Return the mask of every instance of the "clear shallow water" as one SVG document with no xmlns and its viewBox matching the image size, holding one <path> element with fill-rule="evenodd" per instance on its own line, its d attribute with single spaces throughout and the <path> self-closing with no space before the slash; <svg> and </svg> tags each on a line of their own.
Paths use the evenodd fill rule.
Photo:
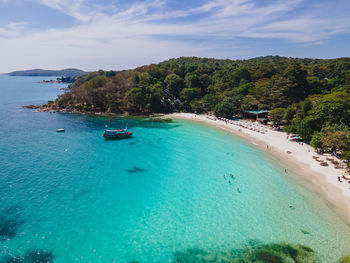
<svg viewBox="0 0 350 263">
<path fill-rule="evenodd" d="M 62 85 L 34 83 L 42 78 L 0 76 L 0 212 L 0 224 L 9 226 L 2 231 L 12 229 L 12 236 L 0 241 L 0 259 L 6 255 L 23 255 L 29 250 L 47 250 L 52 252 L 56 262 L 128 262 L 135 260 L 142 262 L 173 262 L 173 253 L 191 248 L 199 248 L 207 250 L 225 250 L 242 247 L 251 239 L 257 239 L 263 242 L 278 242 L 282 241 L 307 245 L 314 249 L 323 262 L 334 262 L 343 254 L 350 253 L 349 228 L 313 194 L 302 189 L 290 180 L 276 163 L 251 145 L 221 131 L 195 123 L 180 121 L 170 124 L 148 123 L 138 119 L 129 120 L 68 114 L 37 113 L 20 107 L 24 105 L 44 102 L 55 97 Z M 106 141 L 100 136 L 106 125 L 117 127 L 126 123 L 135 131 L 134 139 L 117 141 Z M 66 128 L 66 133 L 56 133 L 56 128 Z M 229 178 L 231 172 L 236 179 Z"/>
</svg>

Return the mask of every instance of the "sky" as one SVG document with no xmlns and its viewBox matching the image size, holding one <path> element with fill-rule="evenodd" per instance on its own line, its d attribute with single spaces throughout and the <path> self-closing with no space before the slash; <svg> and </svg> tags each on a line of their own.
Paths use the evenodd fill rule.
<svg viewBox="0 0 350 263">
<path fill-rule="evenodd" d="M 8 72 L 16 70 L 39 68 L 49 69 L 78 68 L 91 71 L 100 69 L 109 70 L 128 69 L 147 64 L 160 62 L 174 57 L 187 56 L 209 57 L 229 59 L 247 59 L 260 56 L 273 55 L 292 57 L 324 58 L 347 57 L 350 52 L 350 0 L 185 0 L 11 0 L 0 0 L 0 72 Z"/>
</svg>

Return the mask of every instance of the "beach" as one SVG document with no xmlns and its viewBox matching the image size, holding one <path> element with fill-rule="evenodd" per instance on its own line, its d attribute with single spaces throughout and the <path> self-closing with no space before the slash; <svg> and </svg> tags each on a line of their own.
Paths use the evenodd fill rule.
<svg viewBox="0 0 350 263">
<path fill-rule="evenodd" d="M 202 114 L 184 113 L 173 113 L 166 116 L 177 119 L 181 119 L 199 122 L 217 127 L 233 133 L 249 141 L 254 145 L 265 151 L 278 161 L 281 165 L 285 167 L 285 172 L 309 190 L 318 194 L 326 203 L 330 207 L 350 226 L 350 184 L 348 180 L 343 179 L 342 169 L 337 169 L 329 162 L 329 166 L 322 166 L 313 157 L 316 153 L 312 146 L 306 144 L 288 140 L 288 135 L 284 132 L 271 129 L 268 129 L 266 125 L 262 126 L 263 133 L 239 126 L 237 121 L 233 121 L 232 123 Z M 342 182 L 337 181 L 339 176 Z"/>
</svg>

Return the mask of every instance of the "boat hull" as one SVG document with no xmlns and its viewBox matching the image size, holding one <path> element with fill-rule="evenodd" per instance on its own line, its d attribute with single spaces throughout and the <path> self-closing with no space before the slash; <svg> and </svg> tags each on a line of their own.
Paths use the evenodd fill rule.
<svg viewBox="0 0 350 263">
<path fill-rule="evenodd" d="M 106 139 L 112 140 L 123 139 L 131 138 L 133 133 L 134 132 L 127 132 L 123 133 L 109 134 L 104 133 L 102 136 Z"/>
</svg>

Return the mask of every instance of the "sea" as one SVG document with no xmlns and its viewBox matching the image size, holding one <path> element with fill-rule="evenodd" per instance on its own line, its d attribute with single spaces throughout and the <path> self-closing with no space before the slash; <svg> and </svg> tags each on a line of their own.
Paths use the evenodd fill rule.
<svg viewBox="0 0 350 263">
<path fill-rule="evenodd" d="M 274 159 L 251 143 L 219 129 L 188 121 L 178 120 L 171 122 L 150 122 L 143 118 L 110 117 L 79 114 L 48 113 L 22 108 L 23 105 L 42 104 L 57 97 L 67 85 L 54 83 L 39 83 L 46 77 L 14 77 L 0 74 L 0 262 L 40 262 L 40 256 L 56 263 L 83 262 L 175 262 L 175 254 L 192 249 L 211 252 L 220 251 L 233 251 L 246 247 L 253 242 L 264 244 L 282 242 L 307 246 L 313 249 L 321 262 L 335 262 L 342 256 L 350 253 L 350 228 L 325 203 L 321 197 L 305 188 L 292 177 L 284 172 L 284 168 Z M 126 126 L 135 133 L 131 139 L 108 141 L 101 136 L 105 128 L 122 128 Z M 64 128 L 65 132 L 55 132 L 59 128 Z"/>
</svg>

